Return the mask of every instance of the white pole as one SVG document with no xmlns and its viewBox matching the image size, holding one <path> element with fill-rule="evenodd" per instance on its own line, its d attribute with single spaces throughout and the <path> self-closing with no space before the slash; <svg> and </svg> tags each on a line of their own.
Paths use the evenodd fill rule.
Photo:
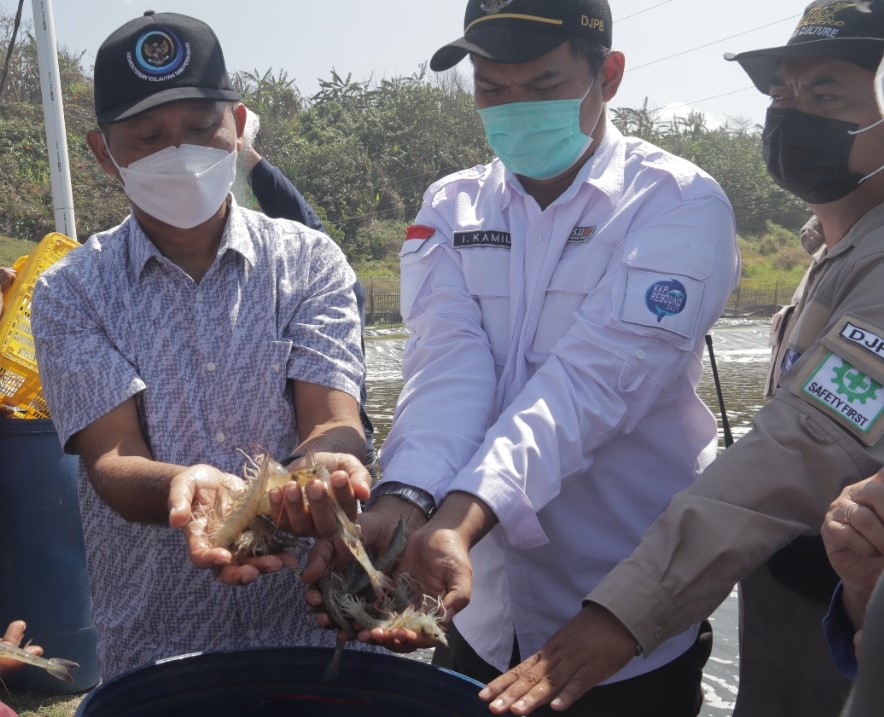
<svg viewBox="0 0 884 717">
<path fill-rule="evenodd" d="M 49 158 L 52 196 L 55 215 L 56 230 L 76 240 L 75 219 L 66 134 L 54 22 L 51 4 L 51 0 L 33 0 L 33 18 L 36 36 L 44 117 Z"/>
</svg>

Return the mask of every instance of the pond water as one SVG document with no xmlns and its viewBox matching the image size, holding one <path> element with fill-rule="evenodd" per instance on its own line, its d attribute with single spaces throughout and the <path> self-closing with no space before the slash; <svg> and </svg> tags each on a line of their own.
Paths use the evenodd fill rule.
<svg viewBox="0 0 884 717">
<path fill-rule="evenodd" d="M 713 331 L 713 349 L 721 382 L 730 428 L 735 440 L 750 429 L 752 416 L 761 408 L 770 349 L 767 342 L 769 322 L 756 320 L 726 319 L 716 324 Z M 387 434 L 402 384 L 400 367 L 407 334 L 400 328 L 369 328 L 366 335 L 366 353 L 368 400 L 368 411 L 375 423 L 379 446 Z M 713 652 L 704 672 L 705 705 L 701 717 L 721 717 L 732 713 L 736 696 L 738 679 L 738 655 L 737 632 L 738 609 L 735 589 L 711 618 L 715 635 Z M 720 446 L 724 446 L 720 413 L 709 358 L 707 353 L 704 357 L 704 373 L 699 388 L 701 397 L 719 418 Z M 428 650 L 414 654 L 416 659 L 429 661 L 431 654 Z"/>
</svg>

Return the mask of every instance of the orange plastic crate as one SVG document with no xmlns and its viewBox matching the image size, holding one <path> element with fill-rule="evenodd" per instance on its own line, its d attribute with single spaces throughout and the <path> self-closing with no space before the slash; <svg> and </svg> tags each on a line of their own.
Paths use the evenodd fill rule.
<svg viewBox="0 0 884 717">
<path fill-rule="evenodd" d="M 74 248 L 80 246 L 78 242 L 60 233 L 50 233 L 44 237 L 32 253 L 16 262 L 17 277 L 11 288 L 4 295 L 3 311 L 0 315 L 0 403 L 15 407 L 14 418 L 50 418 L 39 377 L 30 321 L 32 292 L 38 277 L 42 272 Z"/>
</svg>

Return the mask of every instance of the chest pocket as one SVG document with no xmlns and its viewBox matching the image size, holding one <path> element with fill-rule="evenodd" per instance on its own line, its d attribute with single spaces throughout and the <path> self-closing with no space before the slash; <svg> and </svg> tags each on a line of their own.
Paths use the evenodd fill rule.
<svg viewBox="0 0 884 717">
<path fill-rule="evenodd" d="M 467 289 L 480 305 L 483 329 L 488 337 L 495 363 L 500 367 L 505 363 L 509 348 L 511 330 L 509 285 L 510 261 L 510 250 L 496 247 L 471 247 L 458 250 L 461 254 L 464 277 Z"/>
<path fill-rule="evenodd" d="M 562 258 L 552 276 L 546 291 L 532 348 L 527 357 L 531 363 L 544 362 L 555 345 L 567 332 L 575 320 L 575 314 L 583 304 L 591 291 L 596 288 L 607 269 L 611 256 L 611 250 L 592 245 L 584 246 L 566 247 Z"/>
<path fill-rule="evenodd" d="M 265 340 L 252 344 L 250 355 L 242 357 L 237 363 L 237 372 L 241 375 L 257 375 L 260 380 L 260 391 L 265 389 L 269 392 L 265 398 L 269 401 L 277 401 L 286 390 L 288 362 L 292 356 L 293 343 L 289 341 L 275 340 Z"/>
</svg>

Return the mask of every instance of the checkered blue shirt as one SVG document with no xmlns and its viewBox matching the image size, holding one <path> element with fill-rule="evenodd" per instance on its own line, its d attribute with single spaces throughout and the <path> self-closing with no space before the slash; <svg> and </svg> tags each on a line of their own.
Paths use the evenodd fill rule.
<svg viewBox="0 0 884 717">
<path fill-rule="evenodd" d="M 198 284 L 157 250 L 132 215 L 117 228 L 94 236 L 42 275 L 34 294 L 32 320 L 45 394 L 61 441 L 68 450 L 71 436 L 135 395 L 144 435 L 156 461 L 185 465 L 208 463 L 240 475 L 244 460 L 240 450 L 268 449 L 274 456 L 286 456 L 299 442 L 290 380 L 321 384 L 357 397 L 364 372 L 352 272 L 339 248 L 327 236 L 291 221 L 271 219 L 233 204 L 216 260 Z M 333 635 L 317 629 L 305 612 L 301 583 L 290 571 L 264 577 L 244 589 L 219 585 L 210 572 L 192 568 L 181 532 L 164 526 L 128 523 L 107 507 L 94 491 L 81 465 L 79 487 L 101 667 L 105 678 L 151 660 L 194 651 L 276 645 L 332 645 Z"/>
</svg>

